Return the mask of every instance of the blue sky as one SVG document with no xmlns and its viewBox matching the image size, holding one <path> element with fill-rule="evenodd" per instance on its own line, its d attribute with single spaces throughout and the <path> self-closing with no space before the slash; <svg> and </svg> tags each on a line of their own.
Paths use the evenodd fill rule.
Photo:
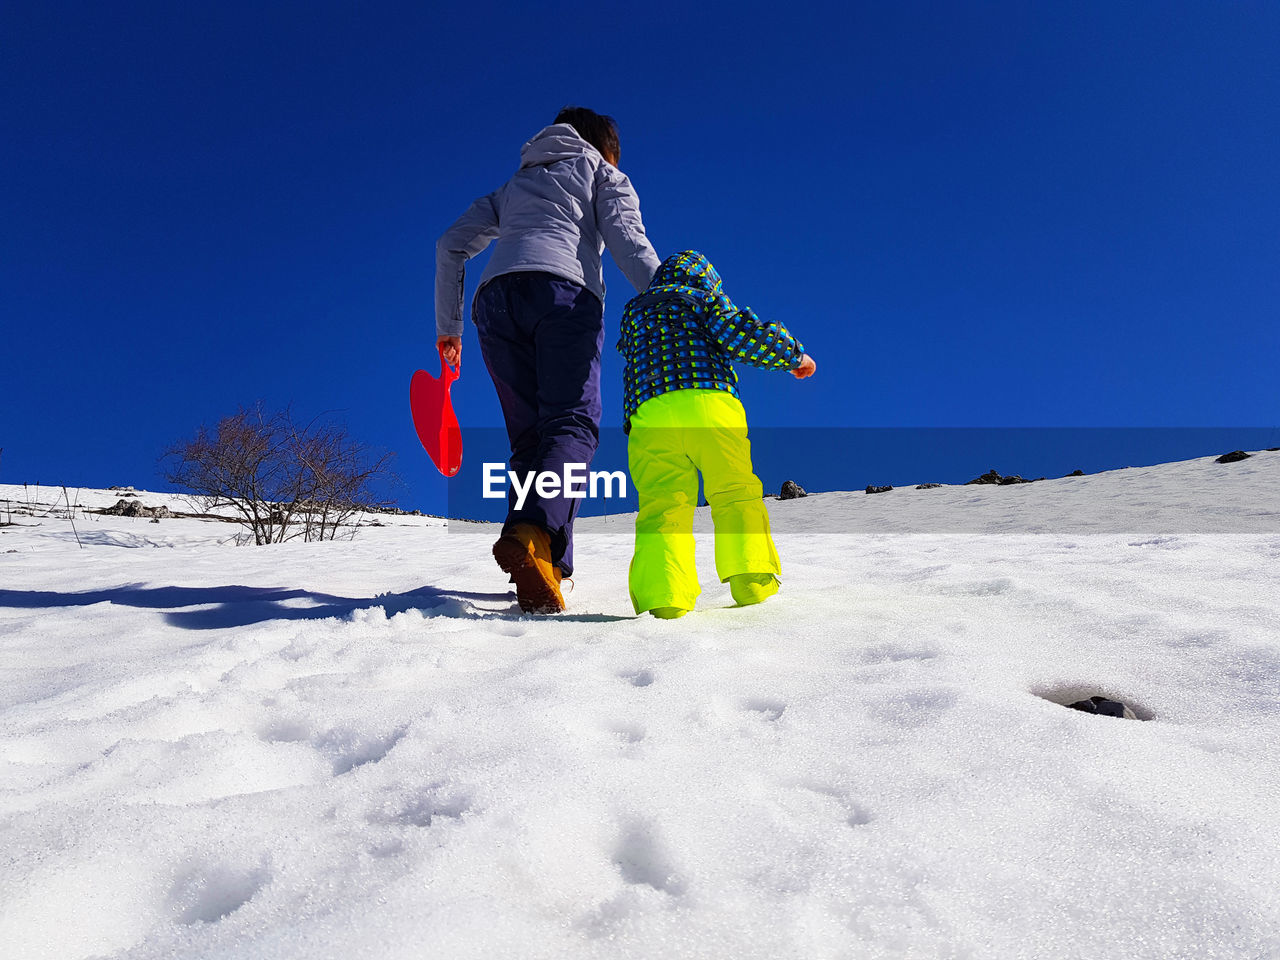
<svg viewBox="0 0 1280 960">
<path fill-rule="evenodd" d="M 161 487 L 155 463 L 163 447 L 245 404 L 293 405 L 303 415 L 337 410 L 360 440 L 399 452 L 402 505 L 438 509 L 446 488 L 416 444 L 406 410 L 409 375 L 434 361 L 432 297 L 434 240 L 474 197 L 498 187 L 516 167 L 520 145 L 571 101 L 614 115 L 650 236 L 661 255 L 694 246 L 714 260 L 733 299 L 791 327 L 820 364 L 812 381 L 744 370 L 743 395 L 753 424 L 770 427 L 1274 427 L 1280 342 L 1280 6 L 1269 3 L 1023 3 L 537 5 L 8 3 L 0 14 L 0 305 L 5 363 L 0 378 L 0 481 Z M 502 418 L 471 337 L 454 400 L 465 427 L 494 427 Z M 855 449 L 807 451 L 825 467 L 847 460 L 851 487 L 874 481 Z M 606 426 L 620 423 L 620 365 L 611 350 L 605 361 Z M 609 264 L 606 321 L 612 331 L 631 288 Z M 919 479 L 963 479 L 949 460 Z M 1008 462 L 1004 472 L 1038 473 L 1035 464 Z"/>
</svg>

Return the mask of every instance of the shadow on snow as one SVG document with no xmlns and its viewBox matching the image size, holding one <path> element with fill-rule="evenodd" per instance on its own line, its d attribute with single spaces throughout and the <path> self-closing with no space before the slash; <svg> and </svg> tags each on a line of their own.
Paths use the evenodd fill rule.
<svg viewBox="0 0 1280 960">
<path fill-rule="evenodd" d="M 350 598 L 300 589 L 261 588 L 237 585 L 206 587 L 146 587 L 136 583 L 84 592 L 30 591 L 0 589 L 0 607 L 31 609 L 86 606 L 103 603 L 164 611 L 165 622 L 186 629 L 227 629 L 275 620 L 313 620 L 350 617 L 355 611 L 382 608 L 387 617 L 415 609 L 431 617 L 510 620 L 527 617 L 515 609 L 514 594 L 446 590 L 428 585 L 403 593 L 364 598 Z M 633 618 L 599 614 L 565 614 L 547 618 L 559 622 L 614 622 Z M 494 605 L 493 609 L 478 608 L 477 603 Z M 290 605 L 299 601 L 309 601 L 309 605 Z M 185 610 L 192 606 L 206 609 Z"/>
</svg>

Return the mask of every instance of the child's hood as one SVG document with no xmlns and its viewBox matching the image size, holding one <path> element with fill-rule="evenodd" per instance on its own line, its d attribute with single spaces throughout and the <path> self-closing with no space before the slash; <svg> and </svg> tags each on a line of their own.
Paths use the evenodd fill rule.
<svg viewBox="0 0 1280 960">
<path fill-rule="evenodd" d="M 580 136 L 572 125 L 565 123 L 546 126 L 522 146 L 521 154 L 521 168 L 550 164 L 562 160 L 591 156 L 600 162 L 604 162 L 597 149 Z"/>
<path fill-rule="evenodd" d="M 651 286 L 678 284 L 716 294 L 721 292 L 722 281 L 717 271 L 706 257 L 694 250 L 686 250 L 671 256 L 662 262 L 654 276 Z"/>
</svg>

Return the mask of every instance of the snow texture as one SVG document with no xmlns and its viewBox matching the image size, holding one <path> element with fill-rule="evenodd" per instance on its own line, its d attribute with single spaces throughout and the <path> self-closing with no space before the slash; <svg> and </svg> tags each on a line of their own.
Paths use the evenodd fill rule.
<svg viewBox="0 0 1280 960">
<path fill-rule="evenodd" d="M 1280 534 L 1196 532 L 1205 514 L 1274 516 L 1280 501 L 1280 453 L 1263 452 L 1237 465 L 1202 460 L 1015 487 L 818 495 L 769 505 L 784 564 L 783 592 L 761 607 L 736 609 L 714 576 L 709 535 L 698 546 L 705 591 L 694 614 L 676 622 L 632 617 L 626 589 L 630 517 L 584 522 L 568 614 L 524 618 L 489 555 L 491 527 L 389 516 L 351 541 L 234 548 L 220 522 L 76 516 L 80 547 L 66 518 L 15 513 L 0 537 L 0 953 L 8 960 L 111 958 L 973 958 L 1256 958 L 1280 956 Z M 1126 701 L 1144 722 L 1088 715 L 1060 705 L 1094 693 Z M 1099 499 L 1120 507 L 1129 529 L 1079 519 Z M 0 499 L 52 503 L 51 490 L 6 486 Z M 961 509 L 977 533 L 923 532 Z M 114 504 L 115 491 L 70 491 L 81 504 Z M 166 495 L 139 492 L 144 503 L 184 507 Z"/>
</svg>

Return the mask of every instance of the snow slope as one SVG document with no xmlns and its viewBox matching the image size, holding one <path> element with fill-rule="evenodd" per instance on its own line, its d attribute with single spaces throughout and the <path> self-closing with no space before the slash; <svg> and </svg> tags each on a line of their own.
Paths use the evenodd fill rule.
<svg viewBox="0 0 1280 960">
<path fill-rule="evenodd" d="M 18 516 L 0 534 L 0 949 L 6 960 L 49 958 L 481 958 L 1280 957 L 1280 453 L 1262 452 L 1238 465 L 1203 460 L 1004 488 L 951 487 L 768 501 L 786 570 L 783 593 L 760 608 L 735 609 L 713 574 L 709 536 L 699 542 L 705 592 L 695 615 L 671 623 L 632 617 L 626 594 L 629 517 L 584 522 L 570 613 L 552 618 L 522 618 L 488 554 L 491 528 L 393 516 L 348 542 L 234 548 L 225 542 L 234 528 L 206 521 L 76 517 L 79 546 L 67 519 Z M 1057 704 L 1096 692 L 1131 702 L 1147 723 L 1087 715 Z M 81 503 L 114 503 L 114 492 L 69 491 Z M 0 500 L 31 496 L 9 485 Z"/>
</svg>

